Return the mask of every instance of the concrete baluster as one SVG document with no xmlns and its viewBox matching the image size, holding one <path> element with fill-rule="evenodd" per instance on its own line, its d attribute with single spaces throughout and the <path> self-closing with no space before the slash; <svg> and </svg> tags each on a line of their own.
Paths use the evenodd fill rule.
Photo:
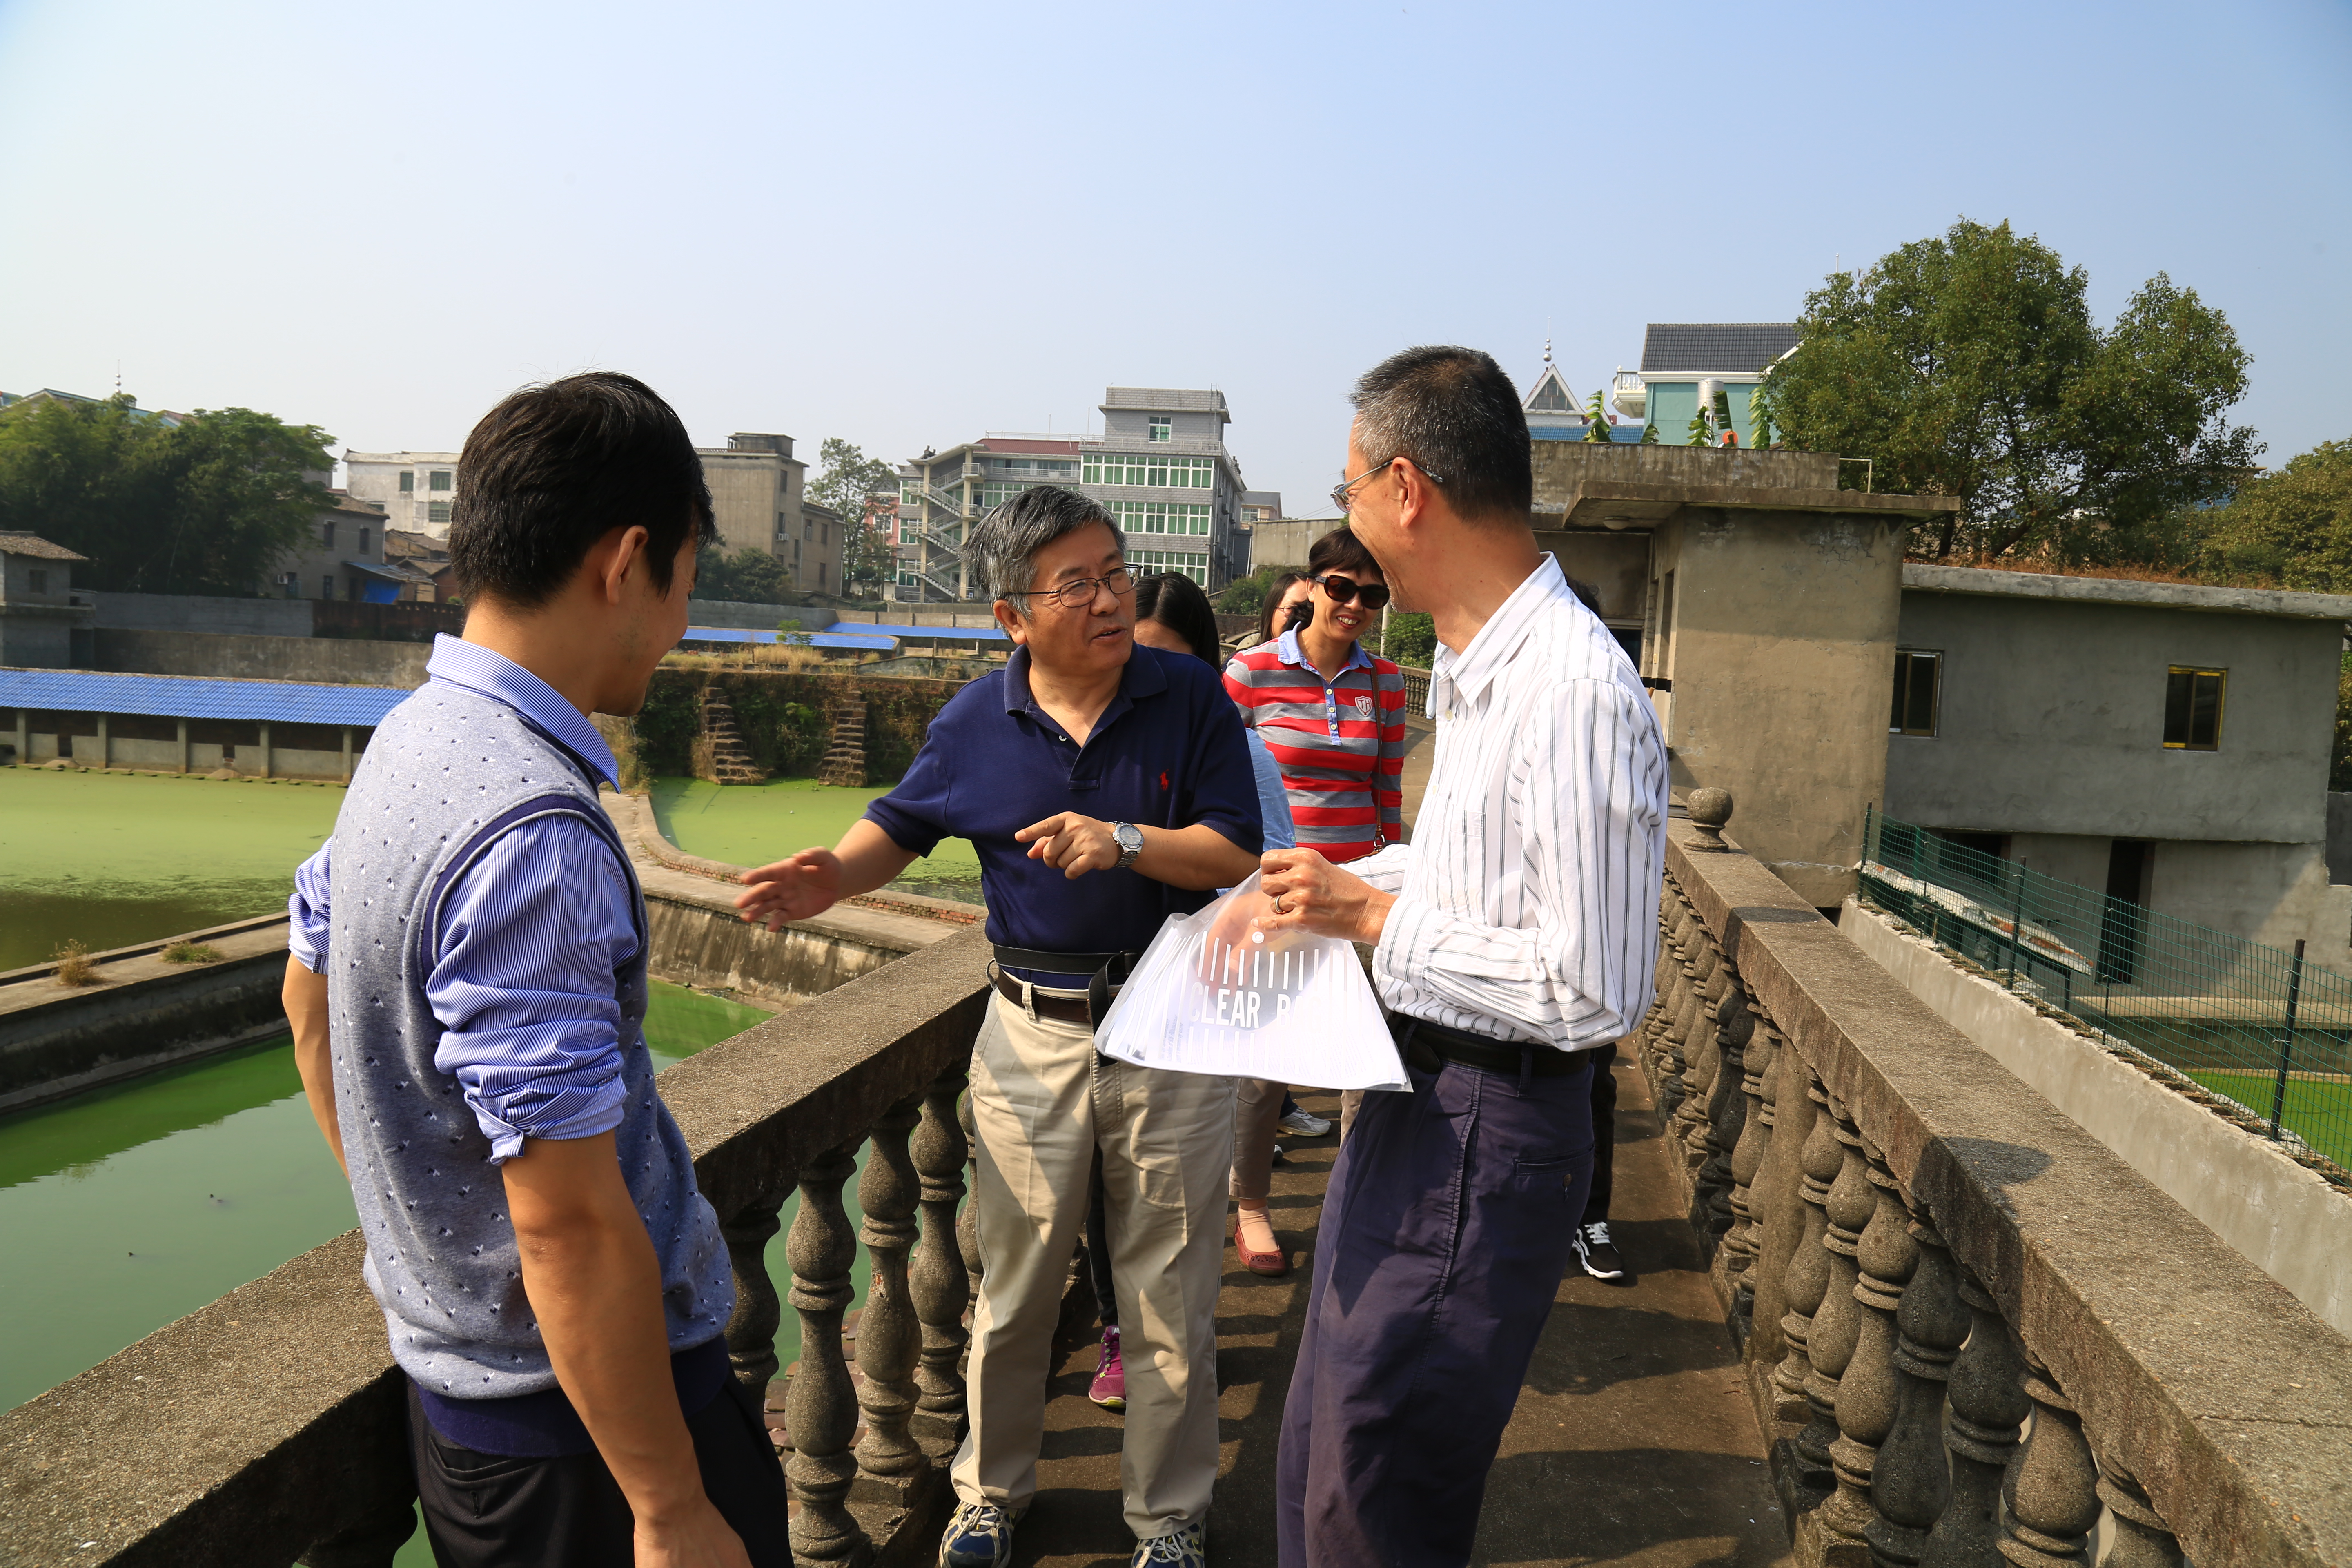
<svg viewBox="0 0 2352 1568">
<path fill-rule="evenodd" d="M 1894 1429 L 1901 1392 L 1895 1363 L 1897 1345 L 1896 1313 L 1917 1262 L 1918 1250 L 1897 1184 L 1880 1151 L 1865 1135 L 1860 1139 L 1871 1208 L 1855 1243 L 1856 1280 L 1852 1292 L 1856 1306 L 1853 1347 L 1838 1379 L 1834 1407 L 1840 1434 L 1830 1448 L 1838 1489 L 1818 1516 L 1826 1530 L 1837 1538 L 1834 1556 L 1841 1561 L 1860 1562 L 1867 1559 L 1866 1533 L 1874 1519 L 1872 1492 L 1878 1451 Z M 1834 1188 L 1831 1219 L 1838 1224 Z"/>
<path fill-rule="evenodd" d="M 1766 1117 L 1771 1137 L 1750 1189 L 1749 1205 L 1758 1226 L 1756 1259 L 1747 1277 L 1753 1284 L 1749 1338 L 1744 1353 L 1750 1363 L 1777 1364 L 1789 1350 L 1781 1332 L 1790 1265 L 1802 1238 L 1809 1207 L 1802 1200 L 1802 1152 L 1812 1131 L 1817 1108 L 1808 1092 L 1812 1074 L 1794 1044 L 1767 1018 L 1775 1044 L 1766 1079 Z M 1774 1425 L 1769 1403 L 1759 1410 L 1759 1423 L 1769 1430 Z M 1769 1377 L 1760 1381 L 1759 1390 L 1769 1393 L 1774 1385 Z"/>
<path fill-rule="evenodd" d="M 843 1319 L 854 1293 L 850 1273 L 857 1240 L 842 1204 L 842 1187 L 856 1166 L 850 1148 L 824 1152 L 801 1173 L 799 1208 L 787 1237 L 793 1279 L 791 1298 L 802 1327 L 802 1352 L 787 1398 L 787 1421 L 795 1448 L 784 1469 L 790 1495 L 802 1507 L 791 1531 L 794 1561 L 803 1568 L 845 1563 L 864 1548 L 863 1531 L 845 1504 L 856 1468 L 849 1448 L 858 1414 L 843 1351 Z"/>
<path fill-rule="evenodd" d="M 782 1319 L 782 1301 L 766 1261 L 766 1248 L 779 1228 L 779 1214 L 789 1190 L 765 1194 L 722 1222 L 722 1234 L 728 1247 L 736 1289 L 736 1304 L 724 1333 L 734 1374 L 755 1396 L 764 1401 L 766 1390 L 780 1368 L 774 1338 Z"/>
<path fill-rule="evenodd" d="M 1785 1272 L 1782 1291 L 1786 1305 L 1779 1324 L 1787 1352 L 1773 1372 L 1773 1414 L 1777 1423 L 1806 1422 L 1811 1409 L 1804 1392 L 1811 1377 L 1811 1342 L 1813 1321 L 1828 1294 L 1831 1258 L 1826 1247 L 1828 1194 L 1843 1163 L 1843 1154 L 1827 1106 L 1827 1095 L 1819 1077 L 1805 1071 L 1806 1095 L 1814 1118 L 1801 1152 L 1799 1198 L 1803 1211 L 1801 1227 Z M 1809 1465 L 1801 1442 L 1794 1452 L 1801 1483 L 1813 1490 L 1827 1487 L 1828 1479 L 1825 1440 L 1819 1459 Z"/>
<path fill-rule="evenodd" d="M 1720 1069 L 1718 1016 L 1733 981 L 1728 961 L 1703 924 L 1699 927 L 1702 948 L 1701 978 L 1695 1002 L 1696 1016 L 1684 1042 L 1684 1070 L 1678 1101 L 1669 1134 L 1685 1170 L 1695 1172 L 1703 1161 L 1710 1090 Z"/>
<path fill-rule="evenodd" d="M 2018 1447 L 2020 1427 L 2031 1406 L 2022 1389 L 2023 1365 L 1996 1302 L 1971 1276 L 1961 1271 L 1958 1293 L 1971 1315 L 1969 1335 L 1951 1368 L 1948 1388 L 1949 1415 L 1943 1439 L 1951 1458 L 1951 1497 L 1931 1531 L 1921 1568 L 2004 1568 L 1996 1540 L 1998 1504 L 2002 1477 Z"/>
<path fill-rule="evenodd" d="M 1659 1024 L 1649 1043 L 1648 1058 L 1643 1065 L 1652 1085 L 1657 1113 L 1664 1120 L 1676 1105 L 1682 1065 L 1681 1044 L 1685 1011 L 1690 1003 L 1694 963 L 1691 931 L 1697 921 L 1688 903 L 1670 881 L 1666 886 L 1668 918 L 1661 955 L 1671 970 L 1664 993 Z"/>
<path fill-rule="evenodd" d="M 1703 921 L 1693 912 L 1687 943 L 1689 957 L 1683 1005 L 1669 1036 L 1672 1056 L 1665 1087 L 1674 1105 L 1668 1126 L 1669 1140 L 1678 1142 L 1685 1136 L 1690 1120 L 1699 1113 L 1700 1106 L 1695 1102 L 1696 1074 L 1711 1030 L 1713 1007 L 1718 997 L 1714 986 L 1721 954 Z"/>
<path fill-rule="evenodd" d="M 1869 1497 L 1876 1515 L 1866 1531 L 1875 1568 L 1916 1568 L 1927 1550 L 1929 1532 L 1946 1510 L 1952 1491 L 1942 1435 L 1943 1406 L 1953 1363 L 1970 1328 L 1969 1311 L 1958 1294 L 1957 1269 L 1941 1237 L 1922 1218 L 1909 1226 L 1917 1258 L 1895 1315 L 1898 1340 L 1892 1362 L 1899 1389 L 1893 1429 L 1877 1448 Z"/>
<path fill-rule="evenodd" d="M 1747 1005 L 1752 1016 L 1742 1057 L 1740 1127 L 1728 1162 L 1731 1184 L 1726 1202 L 1732 1222 L 1722 1244 L 1723 1270 L 1734 1282 L 1733 1313 L 1744 1324 L 1752 1321 L 1755 1292 L 1753 1268 L 1759 1252 L 1762 1226 L 1755 1209 L 1756 1184 L 1769 1154 L 1773 1137 L 1776 1061 L 1780 1046 L 1779 1036 L 1755 998 L 1749 997 Z"/>
<path fill-rule="evenodd" d="M 2046 1370 L 2032 1363 L 2030 1353 L 2023 1389 L 2034 1406 L 2031 1432 L 2005 1475 L 2001 1497 L 2005 1504 L 2000 1553 L 2017 1568 L 2089 1568 L 2089 1534 L 2101 1514 L 2096 1469 L 2075 1408 Z"/>
<path fill-rule="evenodd" d="M 975 1311 L 984 1266 L 977 1231 L 977 1200 L 966 1205 L 956 1227 L 960 1252 L 965 1267 L 968 1291 L 964 1309 L 968 1324 Z M 972 1191 L 978 1193 L 978 1139 L 969 1091 L 959 1099 L 959 1124 L 965 1136 L 971 1162 Z M 961 1362 L 957 1372 L 960 1378 L 965 1374 Z M 968 1334 L 965 1351 L 969 1350 Z"/>
<path fill-rule="evenodd" d="M 913 1159 L 921 1182 L 921 1237 L 910 1261 L 909 1289 L 922 1329 L 922 1347 L 916 1376 L 920 1411 L 950 1424 L 965 1410 L 965 1391 L 958 1365 L 968 1335 L 963 1324 L 971 1282 L 959 1236 L 959 1210 L 966 1190 L 964 1173 L 969 1146 L 958 1116 L 958 1101 L 967 1076 L 960 1066 L 942 1075 L 929 1089 L 913 1145 Z"/>
<path fill-rule="evenodd" d="M 1746 1054 L 1755 1030 L 1756 1016 L 1735 974 L 1717 1012 L 1716 1065 L 1706 1094 L 1707 1109 L 1699 1124 L 1703 1135 L 1696 1186 L 1700 1227 L 1709 1237 L 1719 1237 L 1728 1232 L 1734 1220 L 1729 1200 L 1733 1190 L 1732 1152 L 1744 1131 L 1748 1110 Z"/>
<path fill-rule="evenodd" d="M 2111 1542 L 2100 1568 L 2183 1568 L 2185 1558 L 2176 1538 L 2155 1511 L 2144 1490 L 2128 1473 L 2111 1462 L 2104 1465 L 2095 1490 L 2111 1512 Z"/>
<path fill-rule="evenodd" d="M 1875 1211 L 1875 1197 L 1859 1133 L 1835 1099 L 1830 1100 L 1832 1134 L 1841 1147 L 1842 1163 L 1825 1200 L 1826 1228 L 1822 1245 L 1829 1260 L 1829 1277 L 1822 1303 L 1811 1324 L 1807 1341 L 1810 1367 L 1804 1389 L 1811 1418 L 1797 1440 L 1801 1464 L 1810 1478 L 1832 1472 L 1832 1447 L 1839 1436 L 1836 1409 L 1840 1383 L 1854 1352 L 1861 1326 L 1861 1309 L 1853 1292 L 1860 1275 L 1855 1258 L 1861 1233 Z"/>
<path fill-rule="evenodd" d="M 918 1121 L 923 1096 L 918 1094 L 891 1106 L 877 1121 L 857 1193 L 865 1217 L 861 1234 L 872 1263 L 869 1290 L 858 1326 L 857 1360 L 863 1377 L 856 1393 L 866 1414 L 866 1433 L 856 1454 L 860 1470 L 876 1477 L 904 1477 L 924 1465 L 926 1458 L 908 1434 L 908 1422 L 917 1403 L 912 1374 L 919 1342 L 919 1326 L 909 1298 L 908 1254 L 916 1237 L 915 1215 L 919 1188 L 907 1138 Z"/>
</svg>

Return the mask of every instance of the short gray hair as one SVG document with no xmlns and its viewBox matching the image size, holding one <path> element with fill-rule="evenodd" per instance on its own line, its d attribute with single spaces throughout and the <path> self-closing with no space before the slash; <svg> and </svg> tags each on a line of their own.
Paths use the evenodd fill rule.
<svg viewBox="0 0 2352 1568">
<path fill-rule="evenodd" d="M 963 556 L 992 599 L 1008 600 L 1028 593 L 1034 579 L 1034 559 L 1036 552 L 1055 540 L 1089 524 L 1099 523 L 1108 529 L 1118 548 L 1125 550 L 1125 536 L 1104 506 L 1087 496 L 1055 486 L 1037 485 L 990 510 L 971 531 Z"/>
</svg>

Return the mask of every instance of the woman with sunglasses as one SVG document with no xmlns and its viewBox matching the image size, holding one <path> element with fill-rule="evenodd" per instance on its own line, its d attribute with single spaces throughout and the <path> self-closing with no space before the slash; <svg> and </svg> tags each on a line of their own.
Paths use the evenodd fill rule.
<svg viewBox="0 0 2352 1568">
<path fill-rule="evenodd" d="M 1244 650 L 1227 664 L 1224 681 L 1246 724 L 1265 742 L 1281 772 L 1299 847 L 1314 848 L 1333 864 L 1359 859 L 1402 838 L 1401 771 L 1406 742 L 1404 683 L 1397 665 L 1365 652 L 1359 640 L 1377 621 L 1390 596 L 1378 564 L 1355 535 L 1342 527 L 1315 542 L 1307 563 L 1308 592 L 1276 640 Z M 1284 1091 L 1282 1085 L 1244 1079 L 1239 1086 L 1233 1193 L 1237 1204 L 1235 1250 L 1251 1271 L 1277 1276 L 1288 1268 L 1267 1218 L 1272 1149 Z"/>
</svg>

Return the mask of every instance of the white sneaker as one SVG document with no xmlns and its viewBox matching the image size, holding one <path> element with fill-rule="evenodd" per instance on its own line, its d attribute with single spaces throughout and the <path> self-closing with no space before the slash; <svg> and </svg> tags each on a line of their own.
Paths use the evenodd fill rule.
<svg viewBox="0 0 2352 1568">
<path fill-rule="evenodd" d="M 1151 1568 L 1155 1565 L 1168 1565 L 1171 1568 L 1205 1568 L 1205 1523 L 1202 1522 L 1185 1526 L 1171 1533 L 1138 1542 L 1129 1568 Z"/>
<path fill-rule="evenodd" d="M 1332 1130 L 1332 1122 L 1314 1115 L 1301 1108 L 1279 1119 L 1278 1125 L 1282 1131 L 1301 1137 L 1312 1138 L 1324 1136 Z"/>
<path fill-rule="evenodd" d="M 1575 1252 L 1585 1272 L 1595 1279 L 1611 1281 L 1622 1278 L 1624 1271 L 1623 1258 L 1612 1243 L 1607 1222 L 1597 1222 L 1581 1226 L 1574 1236 Z"/>
</svg>

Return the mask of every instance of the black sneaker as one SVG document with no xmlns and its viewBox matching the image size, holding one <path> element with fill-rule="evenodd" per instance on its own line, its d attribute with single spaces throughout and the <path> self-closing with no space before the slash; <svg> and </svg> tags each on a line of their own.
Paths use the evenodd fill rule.
<svg viewBox="0 0 2352 1568">
<path fill-rule="evenodd" d="M 1623 1258 L 1612 1242 L 1607 1222 L 1597 1222 L 1582 1226 L 1574 1237 L 1576 1254 L 1585 1272 L 1596 1279 L 1615 1280 L 1622 1278 L 1625 1271 Z"/>
</svg>

